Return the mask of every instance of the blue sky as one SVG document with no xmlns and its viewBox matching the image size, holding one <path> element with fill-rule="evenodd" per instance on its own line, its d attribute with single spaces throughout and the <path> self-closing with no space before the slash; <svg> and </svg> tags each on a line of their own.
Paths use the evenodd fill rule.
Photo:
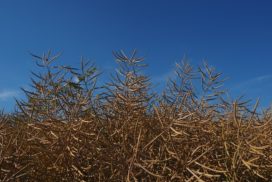
<svg viewBox="0 0 272 182">
<path fill-rule="evenodd" d="M 226 86 L 234 96 L 244 94 L 253 99 L 260 97 L 263 106 L 268 106 L 272 99 L 272 22 L 272 1 L 234 0 L 187 0 L 159 0 L 155 1 L 141 0 L 136 1 L 124 0 L 41 0 L 0 0 L 0 106 L 12 110 L 14 103 L 13 97 L 23 97 L 19 87 L 26 87 L 30 82 L 30 70 L 35 70 L 35 65 L 28 53 L 30 51 L 36 54 L 41 54 L 51 48 L 55 52 L 64 51 L 59 63 L 75 66 L 79 65 L 80 57 L 83 56 L 95 62 L 102 71 L 113 70 L 115 66 L 111 51 L 122 49 L 129 51 L 135 48 L 139 50 L 140 55 L 145 56 L 148 64 L 147 72 L 155 82 L 163 83 L 165 76 L 170 75 L 176 62 L 180 61 L 185 54 L 193 65 L 199 65 L 204 59 L 230 79 L 226 82 Z"/>
</svg>

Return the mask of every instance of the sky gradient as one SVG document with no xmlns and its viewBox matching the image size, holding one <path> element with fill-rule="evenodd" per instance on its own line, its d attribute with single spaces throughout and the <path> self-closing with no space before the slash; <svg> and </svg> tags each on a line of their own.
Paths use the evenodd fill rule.
<svg viewBox="0 0 272 182">
<path fill-rule="evenodd" d="M 114 70 L 115 66 L 112 51 L 122 49 L 126 51 L 130 51 L 135 48 L 139 51 L 139 55 L 146 57 L 146 61 L 149 65 L 147 73 L 151 76 L 154 82 L 163 83 L 174 68 L 175 62 L 179 62 L 185 54 L 193 65 L 200 65 L 204 59 L 230 79 L 225 84 L 234 97 L 245 93 L 248 98 L 255 98 L 260 97 L 262 106 L 268 106 L 272 100 L 272 20 L 272 1 L 205 0 L 192 0 L 188 1 L 178 0 L 159 0 L 155 1 L 141 0 L 136 1 L 122 0 L 64 0 L 1 0 L 0 5 L 0 106 L 9 111 L 13 109 L 14 97 L 21 98 L 23 97 L 20 87 L 26 87 L 30 82 L 30 71 L 35 71 L 36 67 L 28 51 L 39 55 L 51 49 L 55 53 L 62 51 L 62 55 L 59 62 L 67 65 L 78 66 L 82 56 L 95 62 L 99 69 L 107 73 Z"/>
</svg>

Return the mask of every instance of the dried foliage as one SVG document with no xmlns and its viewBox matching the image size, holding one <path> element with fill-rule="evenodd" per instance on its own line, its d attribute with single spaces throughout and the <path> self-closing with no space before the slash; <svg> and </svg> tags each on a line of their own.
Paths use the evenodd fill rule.
<svg viewBox="0 0 272 182">
<path fill-rule="evenodd" d="M 272 177 L 272 117 L 270 112 L 257 113 L 258 102 L 252 109 L 242 100 L 227 101 L 222 87 L 224 80 L 221 79 L 221 73 L 217 73 L 214 69 L 205 64 L 197 69 L 185 62 L 176 65 L 176 79 L 169 80 L 167 87 L 161 96 L 152 94 L 150 79 L 142 73 L 144 59 L 137 57 L 135 50 L 129 57 L 122 51 L 113 53 L 119 66 L 111 81 L 98 91 L 96 87 L 97 72 L 95 66 L 82 62 L 80 70 L 66 66 L 58 66 L 52 65 L 57 57 L 51 57 L 49 53 L 41 57 L 33 55 L 38 61 L 38 65 L 44 69 L 39 73 L 33 73 L 32 90 L 24 90 L 27 97 L 26 101 L 18 101 L 18 112 L 11 115 L 0 114 L 0 181 L 189 181 L 270 181 Z"/>
<path fill-rule="evenodd" d="M 94 65 L 91 65 L 83 59 L 81 61 L 81 65 L 80 69 L 73 68 L 69 66 L 59 66 L 53 65 L 54 61 L 61 55 L 58 55 L 51 57 L 51 51 L 41 57 L 36 55 L 31 54 L 36 60 L 37 66 L 43 69 L 40 74 L 32 72 L 33 76 L 32 80 L 31 90 L 23 90 L 27 98 L 27 101 L 17 101 L 19 107 L 21 112 L 20 115 L 23 116 L 24 120 L 32 120 L 39 121 L 50 120 L 67 121 L 76 120 L 82 117 L 86 114 L 93 114 L 94 110 L 93 106 L 93 94 L 96 89 L 96 78 L 98 74 Z"/>
</svg>

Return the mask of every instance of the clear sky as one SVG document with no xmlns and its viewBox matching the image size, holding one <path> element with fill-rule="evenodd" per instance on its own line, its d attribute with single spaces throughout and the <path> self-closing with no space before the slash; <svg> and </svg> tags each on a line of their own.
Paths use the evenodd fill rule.
<svg viewBox="0 0 272 182">
<path fill-rule="evenodd" d="M 26 87 L 30 82 L 30 70 L 35 70 L 34 63 L 28 52 L 29 51 L 39 55 L 51 48 L 54 52 L 64 51 L 59 63 L 78 66 L 81 55 L 94 61 L 102 71 L 111 70 L 115 67 L 112 51 L 122 49 L 129 51 L 135 48 L 139 50 L 140 55 L 145 56 L 148 64 L 148 73 L 155 82 L 163 82 L 165 78 L 173 70 L 175 62 L 180 61 L 183 56 L 187 55 L 193 65 L 198 65 L 205 59 L 219 71 L 223 72 L 225 76 L 230 78 L 225 86 L 235 95 L 245 94 L 250 98 L 260 97 L 263 106 L 267 106 L 272 100 L 272 1 L 266 0 L 261 1 L 257 0 L 171 0 L 139 0 L 135 1 L 127 0 L 0 0 L 0 106 L 10 110 L 14 105 L 13 97 L 23 97 L 19 87 Z"/>
</svg>

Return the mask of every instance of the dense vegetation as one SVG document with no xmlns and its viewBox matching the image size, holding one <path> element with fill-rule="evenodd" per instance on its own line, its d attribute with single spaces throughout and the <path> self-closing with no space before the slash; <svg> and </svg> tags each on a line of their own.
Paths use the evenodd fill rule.
<svg viewBox="0 0 272 182">
<path fill-rule="evenodd" d="M 69 66 L 60 66 L 56 65 L 57 56 L 52 56 L 48 53 L 40 57 L 33 55 L 42 71 L 33 74 L 32 80 L 32 89 L 23 91 L 28 99 L 17 101 L 18 108 L 16 112 L 10 115 L 2 114 L 0 124 L 0 181 L 268 181 L 272 179 L 272 117 L 268 111 L 257 113 L 258 102 L 251 110 L 245 101 L 239 99 L 232 101 L 228 100 L 222 86 L 224 81 L 220 74 L 206 64 L 196 69 L 184 61 L 176 66 L 176 77 L 169 81 L 163 93 L 159 94 L 155 92 L 149 78 L 143 74 L 144 65 L 144 59 L 137 56 L 135 51 L 128 56 L 121 51 L 113 53 L 119 68 L 109 82 L 102 86 L 97 84 L 99 73 L 95 66 L 83 60 L 80 67 L 76 69 Z"/>
</svg>

